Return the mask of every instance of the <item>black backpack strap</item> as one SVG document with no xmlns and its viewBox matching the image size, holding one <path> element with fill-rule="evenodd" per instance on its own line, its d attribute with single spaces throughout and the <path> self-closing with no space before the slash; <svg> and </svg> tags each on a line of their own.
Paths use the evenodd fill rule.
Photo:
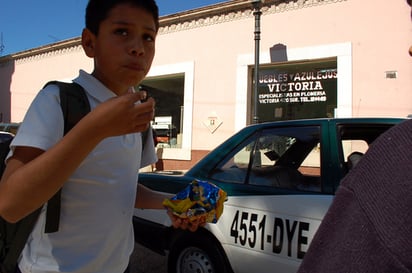
<svg viewBox="0 0 412 273">
<path fill-rule="evenodd" d="M 12 135 L 8 135 L 8 137 L 5 136 L 3 140 L 0 141 L 0 178 L 1 178 L 6 166 L 5 161 L 6 158 L 10 150 L 9 147 L 13 139 L 13 137 Z"/>
<path fill-rule="evenodd" d="M 67 83 L 55 81 L 51 81 L 45 85 L 53 84 L 59 86 L 61 108 L 63 113 L 64 123 L 64 134 L 71 130 L 77 123 L 82 118 L 88 113 L 90 112 L 90 103 L 84 90 L 78 83 Z M 52 233 L 58 231 L 60 218 L 61 202 L 61 189 L 47 202 L 45 233 Z"/>
<path fill-rule="evenodd" d="M 30 214 L 21 220 L 15 225 L 9 225 L 10 227 L 4 230 L 13 234 L 6 234 L 6 238 L 11 238 L 13 239 L 12 243 L 11 241 L 5 243 L 10 247 L 2 263 L 2 272 L 14 272 L 15 270 L 18 259 L 26 243 L 29 236 L 30 235 L 39 216 L 42 208 L 40 207 L 35 211 Z M 10 228 L 12 226 L 13 226 L 13 229 Z"/>
<path fill-rule="evenodd" d="M 60 102 L 63 113 L 64 121 L 64 134 L 71 130 L 83 117 L 89 113 L 91 109 L 88 98 L 84 89 L 77 83 L 51 82 L 58 85 L 60 90 Z"/>
</svg>

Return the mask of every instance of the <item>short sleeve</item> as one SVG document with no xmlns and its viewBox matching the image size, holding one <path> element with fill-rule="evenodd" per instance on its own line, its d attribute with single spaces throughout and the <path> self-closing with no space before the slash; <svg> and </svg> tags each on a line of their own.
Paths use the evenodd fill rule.
<svg viewBox="0 0 412 273">
<path fill-rule="evenodd" d="M 63 119 L 60 105 L 59 88 L 54 85 L 50 85 L 40 91 L 32 102 L 16 135 L 11 145 L 12 152 L 16 146 L 25 146 L 38 148 L 43 150 L 47 150 L 60 140 L 63 135 Z"/>
</svg>

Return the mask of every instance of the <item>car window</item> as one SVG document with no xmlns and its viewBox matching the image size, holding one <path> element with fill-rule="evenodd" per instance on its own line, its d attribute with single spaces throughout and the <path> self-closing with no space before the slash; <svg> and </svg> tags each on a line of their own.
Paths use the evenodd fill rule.
<svg viewBox="0 0 412 273">
<path fill-rule="evenodd" d="M 247 140 L 223 160 L 212 173 L 210 178 L 224 182 L 237 183 L 307 191 L 321 191 L 320 166 L 320 128 L 316 126 L 307 127 L 266 129 L 256 134 Z"/>
<path fill-rule="evenodd" d="M 338 127 L 338 132 L 341 138 L 342 160 L 344 167 L 345 173 L 349 172 L 361 159 L 368 149 L 371 143 L 384 132 L 390 128 L 393 124 L 340 124 Z"/>
</svg>

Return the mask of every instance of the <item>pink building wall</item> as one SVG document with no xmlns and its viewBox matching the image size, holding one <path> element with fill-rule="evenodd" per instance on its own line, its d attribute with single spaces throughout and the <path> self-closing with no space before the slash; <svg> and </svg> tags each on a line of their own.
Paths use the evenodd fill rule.
<svg viewBox="0 0 412 273">
<path fill-rule="evenodd" d="M 57 80 L 68 81 L 74 78 L 78 73 L 79 68 L 83 68 L 87 71 L 91 71 L 92 61 L 85 57 L 81 48 L 79 46 L 65 50 L 61 50 L 48 54 L 43 54 L 18 60 L 14 64 L 15 68 L 11 78 L 12 109 L 11 116 L 11 120 L 15 122 L 21 122 L 31 102 L 37 93 L 44 85 L 47 81 L 55 79 Z"/>
</svg>

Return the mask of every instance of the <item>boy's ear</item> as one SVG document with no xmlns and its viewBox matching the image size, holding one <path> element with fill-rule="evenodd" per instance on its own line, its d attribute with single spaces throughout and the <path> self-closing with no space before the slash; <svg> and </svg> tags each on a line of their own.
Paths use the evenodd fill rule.
<svg viewBox="0 0 412 273">
<path fill-rule="evenodd" d="M 95 41 L 95 36 L 89 29 L 85 28 L 84 28 L 82 32 L 82 41 L 81 39 L 82 46 L 85 52 L 88 57 L 92 58 L 94 57 Z"/>
</svg>

